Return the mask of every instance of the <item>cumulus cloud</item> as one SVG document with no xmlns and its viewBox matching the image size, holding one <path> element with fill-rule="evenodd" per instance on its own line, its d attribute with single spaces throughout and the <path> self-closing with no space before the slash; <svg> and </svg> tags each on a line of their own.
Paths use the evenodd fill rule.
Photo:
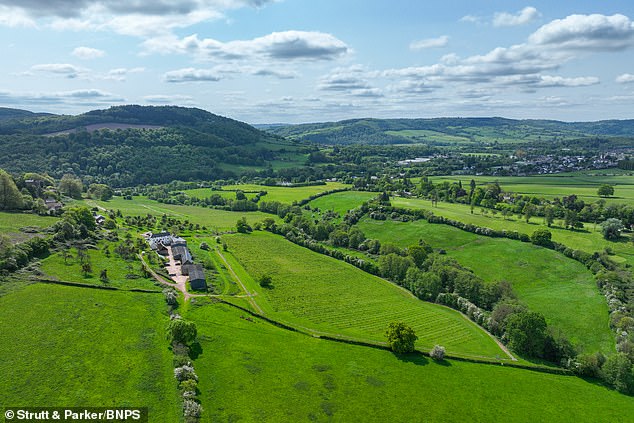
<svg viewBox="0 0 634 423">
<path fill-rule="evenodd" d="M 209 20 L 222 18 L 225 11 L 245 7 L 261 7 L 275 0 L 0 0 L 0 24 L 25 24 L 43 21 L 57 29 L 85 29 L 98 30 L 109 29 L 123 34 L 145 36 L 149 34 L 165 33 L 177 28 L 185 27 Z"/>
<path fill-rule="evenodd" d="M 165 81 L 171 83 L 196 82 L 215 82 L 222 79 L 213 70 L 190 68 L 181 69 L 172 71 L 165 73 L 164 78 Z"/>
<path fill-rule="evenodd" d="M 444 47 L 448 45 L 449 39 L 448 35 L 444 35 L 436 38 L 431 38 L 414 41 L 410 44 L 410 49 L 415 50 L 419 50 L 423 49 Z"/>
<path fill-rule="evenodd" d="M 460 22 L 473 23 L 480 23 L 482 22 L 482 18 L 474 15 L 465 15 L 459 20 Z"/>
<path fill-rule="evenodd" d="M 137 67 L 135 68 L 117 68 L 110 70 L 107 74 L 103 76 L 103 80 L 104 79 L 119 81 L 125 81 L 128 75 L 133 74 L 145 72 L 145 68 L 141 67 Z"/>
<path fill-rule="evenodd" d="M 541 27 L 529 37 L 529 43 L 539 46 L 551 47 L 556 49 L 591 50 L 597 51 L 614 50 L 622 50 L 634 46 L 634 23 L 626 16 L 619 14 L 608 16 L 596 14 L 590 15 L 571 15 L 563 19 L 557 19 Z"/>
<path fill-rule="evenodd" d="M 82 46 L 81 46 L 74 49 L 71 54 L 76 57 L 87 60 L 102 57 L 106 54 L 103 50 Z"/>
<path fill-rule="evenodd" d="M 185 95 L 148 95 L 143 97 L 143 98 L 146 103 L 157 104 L 193 104 L 193 97 Z"/>
<path fill-rule="evenodd" d="M 515 14 L 504 12 L 499 12 L 494 15 L 493 21 L 493 25 L 497 27 L 510 26 L 518 26 L 526 24 L 531 22 L 538 18 L 540 15 L 537 9 L 533 7 L 526 7 Z"/>
<path fill-rule="evenodd" d="M 616 78 L 616 82 L 621 84 L 634 83 L 634 74 L 625 73 L 620 75 Z"/>
<path fill-rule="evenodd" d="M 222 42 L 208 38 L 200 39 L 196 33 L 181 39 L 172 36 L 150 39 L 142 43 L 147 52 L 158 53 L 168 53 L 191 54 L 201 59 L 224 59 L 228 60 L 251 59 L 305 60 L 332 60 L 344 55 L 349 51 L 348 45 L 330 34 L 319 32 L 293 31 L 285 31 L 283 32 L 276 32 L 249 40 L 239 40 L 227 42 Z"/>
</svg>

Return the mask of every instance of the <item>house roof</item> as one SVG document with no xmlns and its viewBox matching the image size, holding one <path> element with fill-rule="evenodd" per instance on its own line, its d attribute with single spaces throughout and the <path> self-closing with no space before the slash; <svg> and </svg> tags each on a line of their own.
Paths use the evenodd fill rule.
<svg viewBox="0 0 634 423">
<path fill-rule="evenodd" d="M 190 281 L 199 280 L 205 280 L 205 277 L 203 268 L 201 265 L 195 264 L 197 265 L 191 265 L 189 269 L 189 277 Z"/>
</svg>

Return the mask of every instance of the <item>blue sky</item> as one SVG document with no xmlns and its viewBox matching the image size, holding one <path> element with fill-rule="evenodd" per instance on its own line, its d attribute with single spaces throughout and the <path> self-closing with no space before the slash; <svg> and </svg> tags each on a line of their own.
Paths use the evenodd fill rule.
<svg viewBox="0 0 634 423">
<path fill-rule="evenodd" d="M 328 121 L 360 117 L 500 116 L 515 118 L 539 118 L 572 121 L 634 118 L 634 1 L 519 2 L 505 1 L 239 0 L 0 0 L 0 106 L 72 114 L 119 104 L 171 104 L 196 107 L 251 123 L 290 123 Z"/>
</svg>

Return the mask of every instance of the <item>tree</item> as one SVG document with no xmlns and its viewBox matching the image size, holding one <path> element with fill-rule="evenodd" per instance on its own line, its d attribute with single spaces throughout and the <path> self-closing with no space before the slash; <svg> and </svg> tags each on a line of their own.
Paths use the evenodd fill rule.
<svg viewBox="0 0 634 423">
<path fill-rule="evenodd" d="M 614 194 L 614 190 L 613 186 L 606 184 L 602 185 L 598 188 L 597 194 L 602 197 L 608 197 L 613 195 Z"/>
<path fill-rule="evenodd" d="M 549 247 L 553 245 L 551 240 L 552 236 L 551 232 L 545 229 L 539 229 L 534 231 L 531 237 L 531 242 L 536 245 L 544 246 L 545 247 Z"/>
<path fill-rule="evenodd" d="M 613 386 L 617 391 L 624 393 L 634 393 L 634 376 L 632 363 L 625 353 L 618 353 L 609 357 L 603 366 L 602 370 L 605 380 Z"/>
<path fill-rule="evenodd" d="M 239 233 L 251 233 L 252 231 L 252 227 L 247 223 L 246 218 L 247 217 L 243 217 L 238 220 L 236 224 L 236 228 Z"/>
<path fill-rule="evenodd" d="M 605 239 L 615 241 L 613 240 L 618 240 L 621 235 L 621 233 L 624 228 L 624 226 L 621 220 L 614 218 L 609 218 L 600 224 L 601 230 L 603 235 Z"/>
<path fill-rule="evenodd" d="M 536 209 L 535 205 L 531 204 L 532 203 L 527 203 L 524 207 L 523 211 L 526 222 L 528 223 L 530 222 L 530 218 L 535 214 Z"/>
<path fill-rule="evenodd" d="M 0 169 L 0 210 L 16 210 L 24 208 L 24 203 L 22 195 L 18 189 L 12 177 L 2 169 Z"/>
<path fill-rule="evenodd" d="M 428 255 L 428 253 L 424 247 L 419 245 L 410 245 L 407 249 L 408 254 L 412 259 L 417 267 L 421 268 Z"/>
<path fill-rule="evenodd" d="M 82 271 L 84 275 L 84 277 L 87 277 L 92 271 L 92 266 L 90 262 L 89 261 L 85 261 L 85 262 L 81 264 Z"/>
<path fill-rule="evenodd" d="M 109 281 L 108 280 L 107 269 L 102 269 L 100 273 L 100 280 L 105 283 Z"/>
<path fill-rule="evenodd" d="M 88 191 L 92 198 L 98 199 L 102 201 L 106 201 L 110 200 L 113 196 L 114 192 L 108 185 L 104 184 L 98 184 L 94 183 L 89 186 Z"/>
<path fill-rule="evenodd" d="M 168 323 L 167 328 L 167 338 L 173 343 L 187 344 L 192 342 L 196 339 L 197 335 L 197 331 L 196 324 L 193 322 L 181 319 L 173 319 Z"/>
<path fill-rule="evenodd" d="M 552 227 L 551 226 L 554 221 L 554 207 L 550 206 L 546 206 L 544 209 L 544 220 L 548 227 Z"/>
<path fill-rule="evenodd" d="M 59 185 L 59 189 L 61 193 L 75 199 L 81 199 L 81 195 L 83 190 L 83 185 L 80 179 L 70 174 L 65 174 L 62 178 Z"/>
<path fill-rule="evenodd" d="M 389 324 L 386 334 L 388 344 L 393 351 L 399 354 L 413 352 L 415 342 L 418 338 L 412 328 L 402 322 L 393 322 Z"/>
<path fill-rule="evenodd" d="M 535 312 L 526 311 L 514 314 L 507 318 L 506 327 L 506 336 L 509 342 L 510 347 L 519 353 L 534 357 L 541 357 L 544 351 L 544 347 L 547 335 L 546 331 L 547 327 L 546 320 L 542 314 Z"/>
</svg>

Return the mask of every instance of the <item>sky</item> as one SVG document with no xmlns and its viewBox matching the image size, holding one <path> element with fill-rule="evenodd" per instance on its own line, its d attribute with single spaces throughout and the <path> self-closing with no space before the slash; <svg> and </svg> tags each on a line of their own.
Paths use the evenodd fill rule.
<svg viewBox="0 0 634 423">
<path fill-rule="evenodd" d="M 578 121 L 634 118 L 634 1 L 518 1 L 310 0 L 0 0 L 0 106 L 63 114 L 75 114 L 120 104 L 175 105 L 200 108 L 249 123 L 295 123 L 333 121 L 360 117 L 391 118 L 500 116 L 509 118 Z"/>
</svg>

